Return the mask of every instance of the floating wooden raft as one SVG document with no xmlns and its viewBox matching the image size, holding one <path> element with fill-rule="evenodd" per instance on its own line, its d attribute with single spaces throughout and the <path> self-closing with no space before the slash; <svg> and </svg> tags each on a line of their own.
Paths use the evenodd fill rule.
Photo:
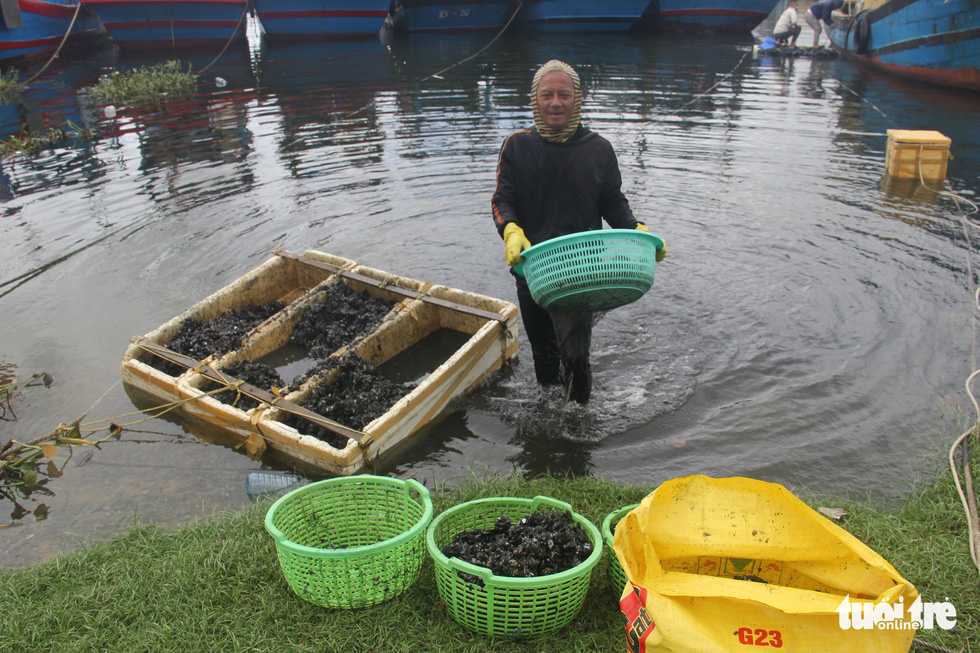
<svg viewBox="0 0 980 653">
<path fill-rule="evenodd" d="M 837 58 L 837 52 L 830 48 L 819 46 L 815 47 L 805 46 L 795 46 L 783 45 L 775 48 L 762 50 L 757 44 L 752 51 L 757 56 L 807 57 L 816 58 Z"/>
<path fill-rule="evenodd" d="M 201 421 L 256 459 L 268 450 L 296 466 L 341 475 L 356 474 L 373 464 L 381 455 L 408 441 L 449 407 L 453 400 L 473 389 L 518 351 L 517 310 L 513 303 L 426 282 L 422 282 L 359 265 L 355 261 L 311 250 L 298 255 L 278 250 L 272 258 L 145 336 L 135 337 L 122 358 L 121 373 L 126 387 L 163 404 L 174 403 L 176 413 Z M 353 290 L 396 303 L 377 328 L 347 344 L 333 356 L 351 353 L 378 366 L 441 328 L 449 328 L 471 337 L 417 386 L 362 430 L 349 428 L 299 406 L 325 377 L 312 377 L 297 390 L 282 397 L 242 382 L 220 371 L 235 361 L 255 360 L 287 344 L 303 312 L 327 286 L 343 282 Z M 285 302 L 286 307 L 252 330 L 235 350 L 216 359 L 196 360 L 165 348 L 188 320 L 208 321 L 232 310 L 273 301 Z M 202 390 L 211 381 L 224 385 L 239 382 L 238 390 L 263 402 L 256 408 L 246 411 L 214 399 Z M 348 439 L 345 447 L 336 448 L 281 421 L 292 413 Z M 167 360 L 187 370 L 175 377 L 165 373 L 147 363 L 153 356 Z"/>
</svg>

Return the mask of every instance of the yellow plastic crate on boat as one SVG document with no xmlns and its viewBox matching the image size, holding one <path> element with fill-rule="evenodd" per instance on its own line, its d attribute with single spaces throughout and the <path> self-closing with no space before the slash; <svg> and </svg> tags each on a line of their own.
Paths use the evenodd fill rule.
<svg viewBox="0 0 980 653">
<path fill-rule="evenodd" d="M 885 167 L 887 174 L 893 178 L 920 178 L 932 180 L 945 180 L 951 139 L 937 131 L 888 129 L 887 133 L 888 137 Z"/>
</svg>

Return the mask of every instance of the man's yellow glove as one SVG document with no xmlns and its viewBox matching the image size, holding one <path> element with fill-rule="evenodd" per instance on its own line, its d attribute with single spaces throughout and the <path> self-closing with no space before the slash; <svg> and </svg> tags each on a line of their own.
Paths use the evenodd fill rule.
<svg viewBox="0 0 980 653">
<path fill-rule="evenodd" d="M 667 253 L 667 249 L 666 242 L 662 241 L 663 243 L 663 247 L 657 250 L 655 256 L 655 261 L 659 263 L 666 257 Z M 635 229 L 649 233 L 650 231 L 648 227 L 644 223 L 638 222 Z"/>
<path fill-rule="evenodd" d="M 503 233 L 505 244 L 505 261 L 509 266 L 513 266 L 522 261 L 521 251 L 531 247 L 531 243 L 527 239 L 522 228 L 513 222 L 509 222 L 505 227 Z"/>
</svg>

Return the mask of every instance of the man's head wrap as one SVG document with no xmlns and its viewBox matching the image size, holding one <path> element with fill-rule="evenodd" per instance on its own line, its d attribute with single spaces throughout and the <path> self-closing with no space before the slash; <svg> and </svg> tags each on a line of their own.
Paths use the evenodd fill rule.
<svg viewBox="0 0 980 653">
<path fill-rule="evenodd" d="M 535 74 L 532 82 L 531 97 L 534 122 L 537 130 L 544 139 L 551 142 L 565 142 L 574 134 L 578 127 L 581 115 L 581 104 L 582 96 L 580 80 L 578 74 L 570 65 L 558 60 L 551 60 L 540 67 Z M 537 95 L 539 82 L 545 75 L 555 71 L 564 72 L 570 76 L 574 85 L 574 100 L 572 112 L 569 122 L 563 128 L 557 128 L 549 126 L 540 112 Z"/>
</svg>

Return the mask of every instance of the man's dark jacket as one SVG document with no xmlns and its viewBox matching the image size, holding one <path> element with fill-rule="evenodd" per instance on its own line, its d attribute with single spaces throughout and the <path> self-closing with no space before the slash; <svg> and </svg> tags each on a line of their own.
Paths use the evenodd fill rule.
<svg viewBox="0 0 980 653">
<path fill-rule="evenodd" d="M 516 132 L 505 140 L 498 159 L 497 185 L 492 200 L 493 216 L 500 235 L 508 222 L 517 222 L 532 245 L 552 238 L 582 231 L 601 229 L 603 217 L 612 228 L 635 229 L 637 222 L 621 189 L 622 179 L 613 147 L 607 140 L 580 125 L 574 135 L 564 143 L 547 142 L 533 129 Z"/>
</svg>

